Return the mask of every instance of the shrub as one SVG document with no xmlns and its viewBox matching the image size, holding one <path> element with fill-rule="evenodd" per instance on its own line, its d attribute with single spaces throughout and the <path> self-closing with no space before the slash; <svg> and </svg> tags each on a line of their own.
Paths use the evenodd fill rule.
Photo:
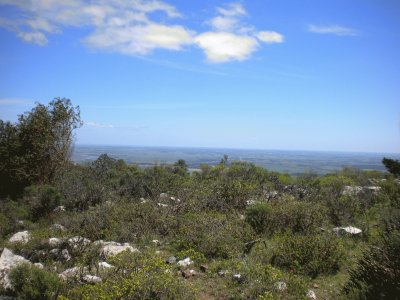
<svg viewBox="0 0 400 300">
<path fill-rule="evenodd" d="M 161 258 L 153 255 L 140 253 L 132 253 L 127 251 L 117 255 L 110 260 L 110 263 L 115 266 L 116 271 L 111 273 L 103 282 L 95 285 L 86 285 L 79 287 L 67 292 L 66 296 L 72 299 L 81 299 L 85 300 L 96 299 L 119 299 L 123 300 L 138 299 L 194 299 L 194 292 L 189 286 L 185 285 L 183 279 L 175 276 L 169 266 L 165 264 Z"/>
<path fill-rule="evenodd" d="M 178 244 L 178 248 L 182 250 L 193 249 L 204 254 L 207 258 L 227 258 L 239 255 L 244 251 L 245 243 L 252 239 L 252 235 L 251 228 L 235 214 L 223 214 L 209 211 L 204 211 L 199 213 L 189 213 L 182 216 L 180 222 L 177 238 L 179 239 Z"/>
<path fill-rule="evenodd" d="M 287 269 L 296 274 L 303 274 L 315 277 L 321 274 L 330 274 L 336 272 L 339 268 L 343 253 L 343 249 L 337 237 L 330 235 L 284 235 L 277 238 L 272 248 L 272 252 L 270 256 L 270 260 L 273 265 Z"/>
<path fill-rule="evenodd" d="M 318 227 L 322 225 L 324 219 L 323 214 L 323 208 L 319 205 L 311 203 L 296 201 L 292 201 L 288 202 L 278 203 L 274 205 L 267 203 L 259 203 L 249 206 L 246 211 L 246 219 L 256 232 L 260 234 L 272 235 L 273 233 L 286 231 L 289 230 L 294 233 L 302 233 L 314 231 Z"/>
<path fill-rule="evenodd" d="M 53 211 L 56 207 L 60 205 L 61 196 L 57 189 L 49 185 L 33 185 L 25 188 L 24 197 L 23 201 L 30 207 L 30 213 L 31 219 L 35 221 L 42 217 L 46 216 Z"/>
<path fill-rule="evenodd" d="M 57 275 L 45 270 L 32 266 L 28 264 L 21 264 L 15 268 L 11 271 L 10 276 L 11 282 L 13 286 L 17 297 L 22 300 L 39 300 L 54 299 L 61 285 L 60 281 Z"/>
</svg>

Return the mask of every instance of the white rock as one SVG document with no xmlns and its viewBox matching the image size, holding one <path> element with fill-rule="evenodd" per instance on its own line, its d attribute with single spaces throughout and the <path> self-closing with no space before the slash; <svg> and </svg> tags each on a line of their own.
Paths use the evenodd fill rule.
<svg viewBox="0 0 400 300">
<path fill-rule="evenodd" d="M 41 263 L 34 263 L 33 265 L 38 268 L 40 269 L 44 269 L 44 265 Z"/>
<path fill-rule="evenodd" d="M 12 289 L 12 286 L 9 277 L 8 277 L 11 269 L 22 263 L 26 263 L 30 264 L 30 262 L 23 257 L 18 255 L 15 255 L 13 252 L 6 248 L 4 248 L 0 258 L 0 287 L 4 288 L 5 290 L 8 289 Z"/>
<path fill-rule="evenodd" d="M 233 274 L 233 278 L 236 279 L 240 279 L 241 278 L 241 274 Z"/>
<path fill-rule="evenodd" d="M 102 279 L 100 277 L 92 275 L 85 275 L 82 279 L 84 282 L 94 284 L 94 283 L 98 283 L 102 282 Z"/>
<path fill-rule="evenodd" d="M 29 232 L 27 231 L 22 231 L 14 234 L 9 240 L 9 242 L 14 242 L 27 243 L 31 238 L 31 236 Z"/>
<path fill-rule="evenodd" d="M 105 245 L 102 249 L 102 253 L 105 258 L 116 255 L 124 251 L 137 252 L 139 252 L 139 250 L 129 245 L 116 245 L 108 244 L 110 245 Z"/>
<path fill-rule="evenodd" d="M 52 237 L 54 238 L 49 238 L 48 242 L 49 246 L 54 247 L 55 247 L 59 246 L 62 242 L 63 241 L 59 238 Z"/>
<path fill-rule="evenodd" d="M 160 241 L 156 239 L 152 240 L 152 244 L 153 243 L 156 245 L 160 245 Z"/>
<path fill-rule="evenodd" d="M 58 206 L 52 211 L 55 212 L 62 212 L 66 211 L 66 210 L 65 206 Z"/>
<path fill-rule="evenodd" d="M 287 290 L 287 285 L 286 283 L 282 281 L 279 281 L 275 283 L 275 288 L 280 291 L 284 291 Z"/>
<path fill-rule="evenodd" d="M 343 232 L 353 235 L 357 235 L 363 232 L 362 231 L 362 230 L 358 228 L 350 226 L 346 227 L 336 227 L 331 230 L 338 235 L 341 235 L 342 231 Z"/>
<path fill-rule="evenodd" d="M 256 201 L 251 199 L 249 200 L 247 200 L 246 203 L 248 205 L 252 205 L 256 204 Z"/>
<path fill-rule="evenodd" d="M 80 272 L 78 267 L 72 267 L 74 268 L 67 269 L 61 273 L 60 272 L 59 276 L 61 279 L 66 281 L 66 280 L 78 277 L 78 276 Z"/>
<path fill-rule="evenodd" d="M 178 261 L 177 265 L 181 267 L 186 267 L 194 263 L 193 262 L 190 258 L 191 257 L 188 257 L 182 260 Z"/>
<path fill-rule="evenodd" d="M 61 252 L 61 258 L 65 261 L 69 261 L 71 259 L 71 255 L 69 253 L 67 249 L 63 249 Z"/>
<path fill-rule="evenodd" d="M 63 225 L 59 224 L 53 224 L 50 228 L 54 230 L 66 231 L 66 229 Z"/>
<path fill-rule="evenodd" d="M 167 199 L 168 198 L 168 194 L 166 193 L 161 193 L 159 196 L 160 199 Z"/>
<path fill-rule="evenodd" d="M 102 270 L 106 269 L 110 269 L 114 267 L 115 266 L 113 266 L 110 264 L 106 262 L 100 262 L 98 263 L 99 269 L 104 269 Z"/>
<path fill-rule="evenodd" d="M 69 239 L 68 242 L 70 245 L 71 246 L 75 249 L 82 246 L 86 246 L 90 244 L 92 242 L 88 239 L 80 236 L 76 236 Z"/>
<path fill-rule="evenodd" d="M 161 207 L 169 207 L 169 205 L 161 203 L 157 203 L 158 206 Z"/>
<path fill-rule="evenodd" d="M 308 290 L 306 296 L 310 299 L 316 300 L 317 298 L 315 292 L 312 290 Z"/>
<path fill-rule="evenodd" d="M 356 195 L 360 193 L 361 191 L 362 193 L 363 188 L 360 186 L 344 186 L 343 192 L 342 193 L 343 195 L 347 195 L 351 196 L 352 195 Z"/>
</svg>

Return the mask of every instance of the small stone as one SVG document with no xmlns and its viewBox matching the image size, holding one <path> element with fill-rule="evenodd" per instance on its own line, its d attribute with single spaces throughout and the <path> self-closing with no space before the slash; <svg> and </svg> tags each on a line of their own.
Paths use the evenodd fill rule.
<svg viewBox="0 0 400 300">
<path fill-rule="evenodd" d="M 287 290 L 287 285 L 286 283 L 282 281 L 279 281 L 275 283 L 275 285 L 276 289 L 280 291 L 283 291 Z"/>
<path fill-rule="evenodd" d="M 62 260 L 67 261 L 68 261 L 72 258 L 71 257 L 67 249 L 63 249 L 61 252 L 61 256 Z"/>
<path fill-rule="evenodd" d="M 66 211 L 66 210 L 65 206 L 58 206 L 52 211 L 55 212 L 62 212 Z"/>
<path fill-rule="evenodd" d="M 315 292 L 312 290 L 308 290 L 306 295 L 309 299 L 316 300 L 317 298 Z"/>
<path fill-rule="evenodd" d="M 160 241 L 156 239 L 154 239 L 153 241 L 152 239 L 152 243 L 158 246 L 160 245 Z"/>
<path fill-rule="evenodd" d="M 59 246 L 62 242 L 62 240 L 58 238 L 52 237 L 54 238 L 49 238 L 48 241 L 49 246 L 54 247 L 52 248 Z"/>
<path fill-rule="evenodd" d="M 188 278 L 192 276 L 192 273 L 191 275 L 190 270 L 183 270 L 182 269 L 181 274 L 184 278 Z"/>
<path fill-rule="evenodd" d="M 102 282 L 102 279 L 100 277 L 92 275 L 85 275 L 82 279 L 84 282 L 92 284 L 98 283 Z"/>
<path fill-rule="evenodd" d="M 165 262 L 168 264 L 172 264 L 176 263 L 177 260 L 175 256 L 172 256 L 168 258 L 168 260 L 167 258 Z"/>
<path fill-rule="evenodd" d="M 315 283 L 313 285 L 314 288 L 319 288 L 319 285 Z"/>
<path fill-rule="evenodd" d="M 177 262 L 178 266 L 182 267 L 186 267 L 194 263 L 193 262 L 193 261 L 189 258 L 191 257 L 188 257 L 186 258 Z"/>
</svg>

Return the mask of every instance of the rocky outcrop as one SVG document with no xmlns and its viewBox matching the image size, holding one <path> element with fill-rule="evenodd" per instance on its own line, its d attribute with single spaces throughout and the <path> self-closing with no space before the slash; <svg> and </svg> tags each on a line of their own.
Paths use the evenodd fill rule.
<svg viewBox="0 0 400 300">
<path fill-rule="evenodd" d="M 12 286 L 9 278 L 9 274 L 11 270 L 17 266 L 22 263 L 31 263 L 23 257 L 18 255 L 15 255 L 13 252 L 6 248 L 4 248 L 0 258 L 0 287 L 1 287 L 6 290 L 8 289 L 12 289 Z"/>
<path fill-rule="evenodd" d="M 132 247 L 129 243 L 123 243 L 123 244 L 111 241 L 110 242 L 106 242 L 101 240 L 93 242 L 95 245 L 100 246 L 101 250 L 101 255 L 105 258 L 116 255 L 124 251 L 136 252 L 140 251 L 136 248 Z"/>
</svg>

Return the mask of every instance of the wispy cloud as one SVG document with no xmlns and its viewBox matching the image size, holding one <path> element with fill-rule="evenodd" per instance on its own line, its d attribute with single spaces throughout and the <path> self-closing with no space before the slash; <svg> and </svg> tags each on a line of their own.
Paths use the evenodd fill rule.
<svg viewBox="0 0 400 300">
<path fill-rule="evenodd" d="M 25 100 L 25 99 L 7 98 L 1 98 L 0 101 L 0 105 L 3 106 L 17 106 L 15 105 L 22 106 L 28 106 L 33 104 L 33 101 Z"/>
<path fill-rule="evenodd" d="M 84 125 L 86 126 L 98 128 L 114 128 L 114 125 L 108 124 L 102 124 L 95 122 L 85 122 Z"/>
<path fill-rule="evenodd" d="M 314 25 L 310 24 L 308 27 L 308 31 L 313 33 L 324 34 L 331 34 L 339 36 L 356 36 L 360 34 L 357 30 L 350 28 L 337 25 L 319 26 Z"/>
</svg>

